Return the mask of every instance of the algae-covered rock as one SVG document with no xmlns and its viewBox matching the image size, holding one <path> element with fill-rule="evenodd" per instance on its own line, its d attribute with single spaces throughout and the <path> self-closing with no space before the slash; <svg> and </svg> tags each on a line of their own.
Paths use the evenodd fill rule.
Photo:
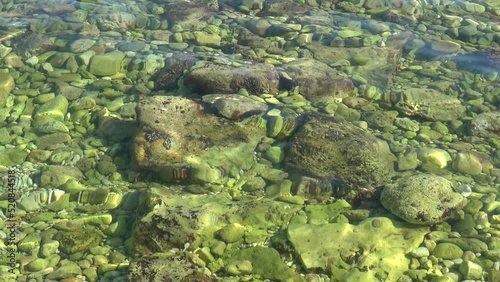
<svg viewBox="0 0 500 282">
<path fill-rule="evenodd" d="M 134 229 L 134 247 L 137 254 L 142 254 L 167 250 L 173 247 L 183 248 L 185 243 L 189 243 L 191 248 L 196 249 L 203 241 L 217 236 L 228 242 L 234 242 L 243 239 L 248 240 L 244 232 L 248 226 L 255 232 L 262 231 L 266 236 L 261 237 L 262 243 L 271 235 L 267 233 L 268 228 L 278 228 L 287 224 L 293 215 L 301 206 L 287 204 L 266 199 L 233 202 L 227 193 L 220 193 L 216 195 L 180 195 L 169 192 L 164 189 L 155 188 L 145 194 L 142 201 L 145 205 L 141 208 L 145 214 L 139 221 Z"/>
<path fill-rule="evenodd" d="M 22 164 L 26 159 L 29 153 L 24 150 L 19 149 L 15 148 L 6 148 L 8 149 L 1 150 L 0 153 L 0 165 L 8 167 L 10 166 Z"/>
<path fill-rule="evenodd" d="M 435 257 L 443 259 L 454 259 L 461 258 L 463 254 L 463 250 L 458 247 L 457 245 L 450 243 L 440 243 L 436 245 L 437 246 L 433 249 L 432 253 Z"/>
<path fill-rule="evenodd" d="M 378 279 L 374 280 L 358 280 L 362 281 L 383 281 L 396 281 L 409 267 L 410 260 L 404 256 L 418 247 L 429 230 L 424 227 L 416 228 L 394 223 L 388 218 L 377 217 L 364 220 L 358 226 L 345 223 L 338 223 L 317 225 L 305 224 L 290 224 L 287 231 L 288 237 L 299 257 L 305 269 L 321 269 L 331 272 L 334 281 L 343 281 L 351 275 L 355 275 L 356 271 L 365 271 L 370 270 Z"/>
<path fill-rule="evenodd" d="M 60 231 L 54 236 L 54 240 L 58 240 L 60 244 L 59 249 L 63 252 L 67 254 L 73 254 L 77 252 L 84 252 L 90 250 L 91 248 L 99 245 L 102 239 L 102 235 L 99 231 L 92 227 L 87 227 L 82 229 L 72 229 L 68 230 Z"/>
<path fill-rule="evenodd" d="M 408 222 L 416 224 L 432 224 L 440 222 L 444 220 L 465 206 L 467 200 L 461 194 L 454 192 L 451 182 L 444 178 L 436 175 L 417 173 L 407 175 L 384 187 L 380 198 L 382 205 L 392 213 Z"/>
<path fill-rule="evenodd" d="M 465 107 L 461 104 L 460 100 L 455 97 L 450 96 L 433 89 L 417 88 L 411 88 L 405 90 L 392 98 L 398 101 L 393 105 L 400 113 L 410 116 L 419 116 L 430 120 L 439 121 L 444 121 L 459 120 L 465 116 Z"/>
<path fill-rule="evenodd" d="M 122 52 L 116 50 L 107 54 L 96 55 L 91 59 L 89 68 L 89 72 L 95 75 L 99 76 L 103 76 L 114 75 L 122 70 L 122 62 L 126 55 Z"/>
<path fill-rule="evenodd" d="M 343 192 L 348 194 L 362 187 L 373 190 L 374 187 L 382 186 L 390 180 L 393 174 L 393 167 L 395 158 L 390 151 L 386 142 L 379 139 L 368 132 L 348 122 L 338 122 L 330 117 L 316 115 L 310 117 L 301 128 L 297 130 L 291 141 L 290 152 L 287 162 L 289 167 L 306 175 L 328 179 L 332 179 L 344 187 L 352 187 L 351 191 Z"/>
<path fill-rule="evenodd" d="M 249 170 L 255 162 L 253 155 L 254 150 L 265 134 L 265 129 L 261 118 L 257 116 L 239 122 L 231 121 L 205 113 L 203 108 L 196 102 L 185 98 L 156 96 L 140 101 L 138 107 L 139 129 L 134 138 L 134 159 L 139 168 L 155 171 L 163 181 L 172 182 L 178 181 L 193 182 L 226 183 L 227 179 L 227 172 L 233 170 Z"/>
<path fill-rule="evenodd" d="M 287 267 L 276 250 L 272 248 L 260 247 L 253 247 L 234 252 L 229 256 L 224 259 L 228 265 L 238 262 L 247 261 L 251 262 L 251 273 L 259 276 L 265 279 L 270 279 L 274 281 L 303 281 L 291 268 Z"/>
<path fill-rule="evenodd" d="M 197 266 L 192 263 L 188 258 L 182 255 L 174 255 L 170 253 L 160 253 L 148 256 L 143 256 L 131 262 L 128 272 L 128 281 L 147 282 L 176 281 L 211 281 L 209 276 L 202 274 L 197 274 Z M 188 279 L 191 277 L 195 279 Z"/>
<path fill-rule="evenodd" d="M 40 106 L 34 115 L 34 118 L 46 117 L 50 117 L 56 120 L 63 121 L 68 109 L 68 100 L 65 96 L 61 95 L 57 95 L 52 99 Z"/>
</svg>

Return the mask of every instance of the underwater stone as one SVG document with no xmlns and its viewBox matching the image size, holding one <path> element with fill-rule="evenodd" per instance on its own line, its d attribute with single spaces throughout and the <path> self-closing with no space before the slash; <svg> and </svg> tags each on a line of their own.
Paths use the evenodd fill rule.
<svg viewBox="0 0 500 282">
<path fill-rule="evenodd" d="M 438 243 L 432 252 L 432 256 L 433 255 L 438 258 L 445 259 L 451 259 L 462 258 L 463 252 L 457 245 L 450 243 Z"/>
<path fill-rule="evenodd" d="M 367 219 L 356 225 L 344 223 L 322 224 L 318 225 L 293 223 L 288 226 L 287 235 L 295 250 L 298 254 L 303 265 L 307 269 L 325 269 L 332 273 L 334 280 L 342 281 L 358 269 L 369 269 L 372 274 L 386 281 L 396 281 L 407 270 L 410 260 L 404 256 L 418 247 L 429 228 L 417 228 L 398 224 L 397 228 L 389 218 L 377 217 Z M 373 281 L 371 280 L 352 280 L 356 281 Z"/>
<path fill-rule="evenodd" d="M 335 98 L 341 98 L 351 96 L 354 90 L 353 82 L 342 73 L 322 62 L 311 59 L 299 59 L 295 61 L 284 65 L 283 68 L 286 73 L 291 77 L 292 81 L 284 81 L 285 86 L 296 86 L 300 87 L 300 93 L 308 100 L 313 101 L 334 102 Z"/>
<path fill-rule="evenodd" d="M 394 106 L 400 113 L 410 116 L 419 116 L 430 120 L 441 121 L 449 121 L 461 119 L 465 116 L 465 107 L 461 104 L 460 100 L 455 97 L 450 96 L 433 89 L 419 88 L 410 88 L 398 94 L 391 94 L 391 99 L 396 100 Z"/>
<path fill-rule="evenodd" d="M 262 123 L 262 118 L 258 116 L 253 116 L 238 122 L 232 121 L 206 113 L 199 103 L 182 97 L 168 97 L 156 96 L 139 101 L 138 108 L 139 129 L 134 138 L 134 158 L 139 168 L 156 171 L 161 180 L 168 182 L 199 182 L 224 183 L 227 179 L 227 172 L 231 170 L 249 169 L 255 161 L 252 156 L 255 148 L 265 133 Z"/>
<path fill-rule="evenodd" d="M 458 152 L 455 156 L 452 163 L 452 168 L 456 171 L 465 174 L 474 175 L 478 175 L 482 172 L 483 168 L 481 162 L 477 156 L 470 152 Z"/>
<path fill-rule="evenodd" d="M 459 267 L 459 271 L 463 274 L 465 279 L 475 280 L 479 280 L 483 278 L 483 271 L 482 266 L 474 262 L 468 260 L 464 260 L 460 265 Z"/>
<path fill-rule="evenodd" d="M 381 204 L 392 213 L 408 222 L 416 224 L 433 224 L 441 222 L 465 206 L 466 200 L 462 195 L 453 191 L 452 183 L 445 178 L 435 175 L 429 174 L 417 173 L 407 175 L 397 180 L 393 183 L 385 186 L 380 197 Z"/>
<path fill-rule="evenodd" d="M 114 50 L 116 51 L 100 55 L 93 56 L 90 62 L 89 71 L 91 73 L 98 76 L 104 76 L 113 75 L 121 71 L 122 67 L 122 62 L 126 55 L 122 52 Z"/>
<path fill-rule="evenodd" d="M 47 116 L 59 121 L 63 121 L 68 109 L 68 101 L 66 97 L 62 95 L 58 95 L 41 106 L 40 106 L 34 115 L 35 119 L 39 118 L 43 116 Z"/>
<path fill-rule="evenodd" d="M 336 120 L 330 117 L 319 115 L 314 115 L 309 117 L 302 127 L 297 130 L 291 141 L 289 157 L 286 164 L 291 168 L 306 174 L 329 179 L 333 178 L 349 186 L 358 187 L 379 187 L 388 182 L 394 173 L 393 168 L 395 158 L 390 151 L 386 142 L 377 138 L 368 132 L 348 122 Z"/>
<path fill-rule="evenodd" d="M 52 188 L 57 187 L 63 184 L 67 181 L 71 179 L 78 181 L 83 181 L 83 175 L 78 168 L 74 167 L 64 166 L 47 166 L 42 170 L 41 175 L 40 187 Z"/>
<path fill-rule="evenodd" d="M 8 167 L 10 166 L 22 164 L 26 159 L 28 155 L 28 153 L 24 150 L 13 148 L 7 148 L 0 151 L 0 165 Z"/>
<path fill-rule="evenodd" d="M 61 279 L 73 277 L 79 275 L 81 275 L 82 271 L 78 265 L 73 262 L 69 262 L 59 267 L 53 272 L 46 276 L 47 279 L 51 279 L 61 281 Z"/>
<path fill-rule="evenodd" d="M 54 236 L 54 240 L 60 241 L 59 249 L 67 254 L 73 254 L 79 252 L 84 252 L 90 250 L 93 246 L 98 246 L 102 239 L 102 237 L 96 229 L 91 227 L 84 227 L 86 228 L 64 231 L 60 231 Z"/>
<path fill-rule="evenodd" d="M 252 267 L 252 262 L 248 260 L 245 260 L 241 261 L 234 261 L 228 264 L 224 269 L 229 275 L 241 275 L 248 274 L 252 273 L 253 268 Z"/>
<path fill-rule="evenodd" d="M 3 107 L 5 104 L 8 96 L 10 92 L 14 89 L 15 83 L 13 78 L 10 74 L 6 73 L 0 73 L 0 107 Z"/>
<path fill-rule="evenodd" d="M 418 158 L 422 163 L 424 165 L 431 164 L 436 166 L 439 168 L 444 168 L 446 167 L 448 162 L 451 161 L 451 157 L 447 151 L 437 148 L 422 148 L 418 150 Z"/>
<path fill-rule="evenodd" d="M 287 267 L 276 250 L 268 247 L 253 247 L 239 250 L 226 259 L 227 261 L 227 265 L 232 265 L 237 262 L 242 266 L 245 266 L 246 271 L 250 270 L 250 265 L 247 263 L 241 265 L 241 262 L 248 261 L 251 263 L 251 268 L 252 274 L 258 275 L 264 278 L 276 281 L 299 281 L 298 275 L 291 268 Z"/>
<path fill-rule="evenodd" d="M 481 137 L 490 137 L 494 138 L 500 136 L 500 112 L 496 111 L 491 111 L 493 112 L 488 112 L 482 113 L 474 117 L 470 123 L 470 130 L 473 135 Z"/>
<path fill-rule="evenodd" d="M 244 116 L 248 116 L 252 114 L 258 114 L 267 110 L 268 106 L 264 103 L 259 102 L 249 98 L 236 94 L 209 94 L 202 97 L 203 102 L 207 103 L 217 110 L 219 114 L 229 119 L 236 120 Z"/>
<path fill-rule="evenodd" d="M 204 94 L 231 94 L 236 93 L 242 88 L 246 89 L 251 94 L 258 95 L 266 93 L 273 95 L 278 93 L 279 83 L 279 73 L 273 65 L 259 63 L 251 65 L 247 64 L 237 67 L 227 65 L 208 63 L 202 66 L 193 68 L 184 75 L 184 85 L 192 87 L 194 91 Z"/>
</svg>

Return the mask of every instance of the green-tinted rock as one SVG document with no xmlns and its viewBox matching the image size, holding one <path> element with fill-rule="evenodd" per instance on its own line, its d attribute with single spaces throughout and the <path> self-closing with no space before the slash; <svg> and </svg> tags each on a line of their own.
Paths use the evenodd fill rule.
<svg viewBox="0 0 500 282">
<path fill-rule="evenodd" d="M 234 261 L 230 263 L 225 267 L 225 271 L 230 275 L 234 275 L 234 276 L 247 274 L 251 274 L 253 269 L 252 264 L 252 262 L 248 260 L 245 260 L 241 261 Z"/>
<path fill-rule="evenodd" d="M 62 95 L 57 95 L 57 96 L 40 106 L 36 112 L 34 116 L 35 119 L 44 116 L 50 117 L 56 120 L 63 121 L 68 109 L 68 101 L 66 97 Z"/>
<path fill-rule="evenodd" d="M 46 268 L 47 267 L 49 262 L 46 260 L 41 258 L 37 258 L 31 262 L 26 266 L 26 270 L 30 271 L 31 272 L 36 272 Z"/>
<path fill-rule="evenodd" d="M 317 115 L 310 118 L 295 134 L 291 142 L 289 157 L 286 162 L 289 167 L 308 175 L 335 180 L 343 184 L 345 189 L 339 189 L 337 197 L 355 198 L 356 193 L 360 187 L 378 187 L 387 183 L 394 173 L 393 168 L 395 158 L 392 154 L 386 142 L 377 138 L 368 132 L 349 122 L 338 121 L 330 117 Z"/>
<path fill-rule="evenodd" d="M 478 280 L 480 280 L 483 276 L 483 271 L 481 265 L 478 264 L 471 261 L 466 260 L 461 263 L 459 267 L 459 271 L 463 274 L 465 279 Z"/>
<path fill-rule="evenodd" d="M 457 153 L 453 160 L 452 164 L 452 168 L 456 171 L 465 174 L 475 175 L 479 175 L 482 171 L 482 166 L 481 162 L 477 156 L 469 152 L 461 152 Z"/>
<path fill-rule="evenodd" d="M 102 239 L 102 237 L 97 230 L 91 227 L 89 227 L 82 229 L 77 229 L 66 231 L 59 231 L 54 237 L 54 239 L 59 241 L 60 243 L 59 249 L 67 254 L 73 254 L 79 252 L 84 252 L 89 250 L 93 247 L 99 245 Z"/>
<path fill-rule="evenodd" d="M 0 153 L 0 165 L 6 166 L 7 167 L 22 164 L 26 159 L 28 155 L 29 154 L 25 151 L 20 149 L 12 148 L 6 148 L 8 149 L 1 150 Z"/>
<path fill-rule="evenodd" d="M 100 161 L 99 163 L 98 161 L 96 168 L 100 174 L 105 175 L 105 176 L 110 175 L 114 172 L 116 171 L 116 166 L 113 162 L 109 161 Z"/>
<path fill-rule="evenodd" d="M 272 163 L 277 164 L 281 163 L 284 160 L 285 156 L 284 152 L 282 148 L 278 146 L 272 146 L 266 151 L 266 155 L 267 157 Z"/>
<path fill-rule="evenodd" d="M 287 267 L 276 250 L 271 248 L 259 247 L 253 247 L 237 251 L 229 257 L 223 260 L 227 261 L 226 265 L 231 265 L 237 262 L 245 262 L 245 271 L 250 271 L 250 266 L 247 262 L 251 263 L 251 270 L 253 275 L 260 275 L 260 277 L 277 281 L 297 281 L 293 279 L 298 279 L 298 275 L 292 269 Z"/>
<path fill-rule="evenodd" d="M 10 74 L 6 73 L 0 73 L 0 108 L 4 106 L 5 106 L 6 101 L 9 94 L 15 86 L 15 83 L 13 78 Z"/>
<path fill-rule="evenodd" d="M 40 187 L 52 188 L 57 187 L 65 183 L 69 180 L 72 179 L 79 181 L 83 180 L 83 175 L 78 168 L 74 167 L 64 166 L 47 166 L 42 170 L 41 175 Z"/>
<path fill-rule="evenodd" d="M 204 32 L 197 31 L 193 33 L 195 37 L 195 42 L 199 45 L 208 46 L 212 46 L 217 47 L 221 45 L 221 38 L 219 35 L 215 34 L 211 34 Z"/>
<path fill-rule="evenodd" d="M 227 243 L 232 243 L 242 239 L 245 232 L 245 227 L 239 224 L 235 223 L 233 224 L 229 224 L 227 225 L 217 232 L 218 235 L 221 240 Z"/>
<path fill-rule="evenodd" d="M 80 268 L 77 264 L 72 262 L 69 262 L 59 267 L 53 272 L 46 276 L 47 279 L 51 279 L 59 281 L 62 279 L 72 277 L 83 274 Z"/>
<path fill-rule="evenodd" d="M 438 243 L 432 252 L 433 255 L 438 258 L 447 259 L 452 259 L 461 258 L 463 254 L 463 250 L 460 249 L 457 245 L 450 243 Z"/>
<path fill-rule="evenodd" d="M 53 146 L 60 145 L 70 140 L 71 140 L 71 136 L 69 134 L 65 133 L 52 133 L 54 134 L 50 134 L 42 136 L 36 139 L 35 140 L 34 142 L 38 149 L 43 150 L 44 150 Z"/>
<path fill-rule="evenodd" d="M 59 242 L 55 240 L 52 240 L 42 245 L 40 249 L 40 255 L 45 258 L 46 258 L 54 254 L 55 254 L 59 247 Z"/>
<path fill-rule="evenodd" d="M 330 222 L 341 213 L 351 208 L 350 204 L 343 200 L 339 200 L 334 203 L 326 205 L 306 205 L 305 209 L 308 219 L 308 223 L 313 224 L 325 224 Z"/>
<path fill-rule="evenodd" d="M 371 275 L 375 275 L 378 279 L 386 281 L 397 281 L 407 269 L 410 261 L 405 255 L 418 247 L 423 239 L 424 235 L 428 232 L 428 228 L 422 227 L 418 228 L 402 225 L 395 226 L 390 219 L 381 217 L 365 219 L 358 226 L 345 223 L 338 223 L 317 225 L 307 224 L 290 224 L 287 231 L 288 237 L 306 269 L 322 269 L 330 271 L 335 281 L 346 281 L 347 277 L 356 274 L 357 269 L 370 269 Z M 371 280 L 356 280 L 360 281 L 373 281 Z"/>
<path fill-rule="evenodd" d="M 122 70 L 122 62 L 125 57 L 125 53 L 118 51 L 114 51 L 112 52 L 100 55 L 96 55 L 91 58 L 89 70 L 92 74 L 99 76 L 107 76 L 116 74 Z"/>
<path fill-rule="evenodd" d="M 444 178 L 436 175 L 415 173 L 407 175 L 390 184 L 386 185 L 383 190 L 380 199 L 382 205 L 392 213 L 408 222 L 416 224 L 432 224 L 440 222 L 451 216 L 454 212 L 462 209 L 466 203 L 466 199 L 461 194 L 454 192 L 451 182 Z"/>
</svg>

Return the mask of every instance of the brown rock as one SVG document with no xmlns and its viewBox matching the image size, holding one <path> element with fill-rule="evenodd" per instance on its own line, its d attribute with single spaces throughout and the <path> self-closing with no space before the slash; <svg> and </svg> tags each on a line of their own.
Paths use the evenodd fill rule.
<svg viewBox="0 0 500 282">
<path fill-rule="evenodd" d="M 285 65 L 282 67 L 293 80 L 287 82 L 288 86 L 299 86 L 301 94 L 307 99 L 311 101 L 322 101 L 331 102 L 336 98 L 341 98 L 350 96 L 354 90 L 354 86 L 351 80 L 344 74 L 334 69 L 319 61 L 311 59 L 300 59 Z"/>
<path fill-rule="evenodd" d="M 204 66 L 195 68 L 188 72 L 184 77 L 184 81 L 185 85 L 192 87 L 193 90 L 203 94 L 228 94 L 237 93 L 240 89 L 244 88 L 251 94 L 257 95 L 265 93 L 274 94 L 278 94 L 279 80 L 279 74 L 273 65 L 263 64 L 243 65 L 240 67 L 234 67 L 227 65 L 219 65 L 208 63 Z"/>
</svg>

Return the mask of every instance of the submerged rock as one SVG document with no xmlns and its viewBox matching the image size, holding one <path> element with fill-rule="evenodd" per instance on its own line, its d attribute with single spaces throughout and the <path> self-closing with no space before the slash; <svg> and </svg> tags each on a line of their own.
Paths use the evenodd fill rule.
<svg viewBox="0 0 500 282">
<path fill-rule="evenodd" d="M 128 272 L 128 277 L 129 281 L 145 282 L 156 281 L 181 281 L 185 282 L 192 281 L 198 281 L 209 282 L 213 280 L 209 276 L 202 274 L 197 274 L 197 266 L 193 264 L 189 258 L 183 255 L 176 255 L 161 253 L 148 256 L 143 256 L 131 262 Z"/>
<path fill-rule="evenodd" d="M 277 94 L 279 85 L 279 74 L 273 65 L 263 64 L 244 65 L 239 67 L 234 67 L 227 65 L 207 63 L 204 66 L 192 68 L 184 77 L 184 84 L 193 88 L 193 90 L 203 94 L 229 94 L 236 93 L 241 89 L 246 89 L 251 94 L 257 95 L 265 93 L 272 94 Z"/>
<path fill-rule="evenodd" d="M 417 228 L 403 226 L 399 224 L 396 226 L 390 219 L 381 217 L 368 218 L 357 225 L 343 223 L 323 224 L 319 225 L 296 223 L 288 225 L 287 235 L 300 259 L 303 266 L 307 269 L 321 269 L 327 271 L 331 274 L 334 281 L 381 281 L 397 281 L 404 272 L 408 270 L 410 261 L 405 255 L 418 247 L 429 230 L 423 227 Z"/>
<path fill-rule="evenodd" d="M 425 225 L 438 223 L 443 221 L 465 206 L 467 200 L 461 194 L 454 192 L 451 182 L 444 178 L 436 175 L 419 173 L 407 175 L 384 187 L 380 199 L 383 206 L 395 215 L 410 223 Z"/>
<path fill-rule="evenodd" d="M 495 72 L 500 73 L 500 49 L 484 49 L 461 55 L 454 57 L 453 59 L 460 67 L 477 71 L 485 73 Z"/>
<path fill-rule="evenodd" d="M 363 188 L 371 190 L 387 183 L 392 177 L 394 172 L 393 168 L 395 158 L 390 151 L 387 143 L 377 138 L 368 132 L 348 122 L 338 121 L 330 117 L 317 115 L 309 118 L 302 127 L 298 129 L 291 141 L 290 148 L 290 154 L 286 164 L 292 169 L 309 176 L 332 180 L 345 188 L 349 187 L 343 196 L 354 193 Z"/>
<path fill-rule="evenodd" d="M 283 68 L 292 80 L 290 81 L 285 81 L 286 86 L 291 87 L 298 86 L 302 95 L 307 99 L 314 102 L 318 101 L 331 102 L 335 99 L 351 96 L 354 90 L 354 86 L 351 80 L 344 74 L 319 61 L 312 59 L 300 59 L 284 65 Z"/>
<path fill-rule="evenodd" d="M 137 108 L 139 124 L 139 128 L 133 140 L 133 157 L 139 168 L 155 171 L 163 181 L 187 181 L 217 183 L 224 183 L 227 179 L 227 173 L 231 170 L 248 170 L 255 161 L 253 157 L 256 146 L 265 135 L 265 129 L 258 116 L 240 122 L 236 122 L 205 113 L 203 107 L 195 101 L 180 97 L 174 97 L 154 96 L 140 101 Z"/>
<path fill-rule="evenodd" d="M 236 94 L 211 94 L 207 95 L 203 95 L 202 101 L 209 104 L 216 109 L 219 114 L 226 118 L 235 120 L 248 115 L 261 113 L 266 111 L 268 107 L 267 104 Z"/>
<path fill-rule="evenodd" d="M 177 82 L 182 76 L 185 70 L 189 70 L 198 60 L 197 56 L 181 54 L 165 60 L 165 67 L 160 70 L 155 76 L 155 88 L 158 90 L 173 90 L 178 87 Z"/>
<path fill-rule="evenodd" d="M 446 121 L 459 120 L 465 116 L 465 107 L 458 98 L 447 95 L 433 89 L 419 88 L 411 88 L 403 91 L 403 92 L 396 94 L 392 93 L 390 98 L 394 104 L 394 107 L 401 113 L 410 116 L 419 116 L 429 120 L 440 121 Z"/>
<path fill-rule="evenodd" d="M 221 193 L 214 195 L 181 195 L 164 188 L 154 188 L 143 195 L 144 205 L 141 210 L 146 211 L 133 230 L 134 251 L 140 255 L 167 250 L 174 247 L 179 248 L 184 248 L 184 244 L 188 243 L 193 250 L 200 246 L 204 241 L 219 238 L 226 240 L 232 244 L 237 245 L 243 242 L 262 242 L 273 235 L 267 233 L 268 228 L 279 228 L 288 223 L 291 218 L 302 206 L 292 205 L 267 199 L 255 200 L 232 201 L 228 193 Z M 233 234 L 228 234 L 229 230 Z"/>
<path fill-rule="evenodd" d="M 486 112 L 478 115 L 474 117 L 470 123 L 470 130 L 473 135 L 481 137 L 500 137 L 500 112 Z"/>
</svg>

